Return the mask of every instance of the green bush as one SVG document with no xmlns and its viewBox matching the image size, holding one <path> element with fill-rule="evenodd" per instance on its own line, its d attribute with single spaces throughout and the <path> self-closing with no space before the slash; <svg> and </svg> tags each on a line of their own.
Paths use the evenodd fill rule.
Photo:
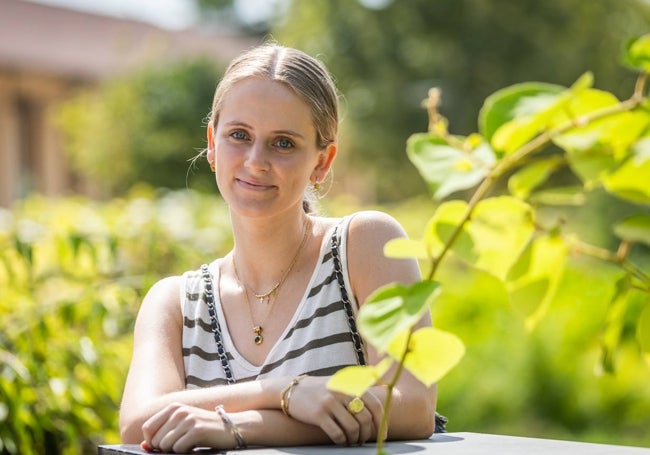
<svg viewBox="0 0 650 455">
<path fill-rule="evenodd" d="M 184 191 L 154 195 L 150 191 L 140 190 L 125 198 L 102 204 L 79 198 L 53 200 L 35 196 L 20 202 L 11 211 L 0 211 L 0 313 L 3 323 L 0 344 L 0 453 L 40 454 L 47 453 L 90 453 L 99 442 L 118 442 L 117 420 L 120 397 L 130 357 L 133 325 L 140 299 L 153 282 L 165 275 L 196 267 L 226 250 L 231 242 L 227 210 L 221 200 Z"/>
<path fill-rule="evenodd" d="M 210 109 L 216 83 L 222 73 L 220 65 L 199 58 L 177 62 L 163 67 L 145 67 L 134 73 L 107 81 L 98 87 L 83 91 L 64 103 L 56 117 L 63 133 L 71 163 L 81 176 L 89 181 L 102 196 L 122 196 L 125 190 L 142 181 L 155 187 L 203 189 L 209 191 L 213 188 L 213 180 L 208 172 L 197 172 L 197 167 L 207 169 L 207 161 L 201 160 L 194 166 L 191 162 L 206 145 L 204 121 Z"/>
</svg>

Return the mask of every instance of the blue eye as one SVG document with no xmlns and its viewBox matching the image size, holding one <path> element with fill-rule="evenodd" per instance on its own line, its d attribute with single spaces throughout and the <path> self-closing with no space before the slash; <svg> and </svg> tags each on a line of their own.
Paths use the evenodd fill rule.
<svg viewBox="0 0 650 455">
<path fill-rule="evenodd" d="M 279 148 L 284 149 L 288 149 L 293 148 L 293 144 L 289 139 L 285 138 L 281 138 L 276 141 L 276 144 Z"/>
<path fill-rule="evenodd" d="M 230 135 L 233 139 L 240 140 L 245 140 L 247 136 L 244 131 L 238 130 L 234 130 Z"/>
</svg>

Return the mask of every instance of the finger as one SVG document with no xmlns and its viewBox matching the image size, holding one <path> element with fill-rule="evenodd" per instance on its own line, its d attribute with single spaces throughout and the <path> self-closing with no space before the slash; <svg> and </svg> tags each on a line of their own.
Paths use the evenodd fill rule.
<svg viewBox="0 0 650 455">
<path fill-rule="evenodd" d="M 379 433 L 384 412 L 383 403 L 372 392 L 368 392 L 363 395 L 363 400 L 365 404 L 365 409 L 370 413 L 373 427 L 373 434 L 377 439 L 381 439 Z M 386 434 L 384 434 L 382 438 L 386 438 Z"/>
<path fill-rule="evenodd" d="M 160 440 L 155 446 L 165 453 L 172 452 L 176 452 L 176 446 L 178 442 L 186 432 L 183 422 L 178 422 L 180 423 L 172 426 L 168 425 L 163 426 L 156 436 L 161 438 Z"/>
<path fill-rule="evenodd" d="M 149 443 L 161 425 L 165 420 L 161 415 L 163 411 L 160 411 L 152 416 L 144 422 L 141 428 L 145 442 Z"/>
<path fill-rule="evenodd" d="M 142 441 L 140 445 L 141 449 L 147 452 L 153 452 L 151 453 L 158 452 L 159 452 L 159 450 L 154 448 L 147 443 L 146 441 Z"/>
<path fill-rule="evenodd" d="M 375 430 L 371 413 L 365 409 L 360 412 L 354 415 L 359 424 L 359 433 L 358 444 L 362 445 L 370 439 L 371 439 L 375 431 Z"/>
<path fill-rule="evenodd" d="M 151 440 L 154 438 L 155 434 L 159 432 L 161 428 L 182 405 L 179 403 L 171 403 L 166 406 L 149 418 L 146 422 L 142 424 L 142 434 L 144 438 L 149 444 L 150 447 L 156 447 L 155 445 L 151 445 Z"/>
<path fill-rule="evenodd" d="M 164 452 L 168 452 L 173 451 L 174 446 L 180 438 L 188 432 L 191 428 L 192 422 L 187 419 L 191 412 L 186 406 L 178 405 L 170 405 L 165 410 L 166 412 L 161 413 L 164 419 L 149 442 L 152 447 L 157 448 Z"/>
<path fill-rule="evenodd" d="M 355 445 L 360 444 L 361 429 L 360 424 L 355 415 L 352 414 L 348 409 L 346 403 L 341 403 L 334 412 L 334 417 L 346 435 L 346 441 L 348 445 Z"/>
<path fill-rule="evenodd" d="M 346 407 L 347 411 L 356 419 L 359 425 L 359 431 L 358 444 L 362 445 L 370 439 L 377 432 L 372 413 L 367 407 L 362 399 L 357 397 L 351 400 Z M 359 403 L 361 403 L 360 409 L 356 409 L 359 407 Z"/>
<path fill-rule="evenodd" d="M 320 427 L 323 431 L 330 439 L 334 443 L 338 445 L 345 445 L 347 442 L 347 437 L 345 432 L 338 422 L 332 418 L 328 417 L 321 422 Z"/>
<path fill-rule="evenodd" d="M 171 413 L 176 409 L 176 405 L 172 404 L 165 407 L 149 418 L 142 426 L 142 431 L 144 439 L 143 443 L 146 443 L 149 448 L 153 450 L 159 447 L 157 443 L 155 443 L 160 441 L 154 441 L 161 428 L 167 421 Z"/>
</svg>

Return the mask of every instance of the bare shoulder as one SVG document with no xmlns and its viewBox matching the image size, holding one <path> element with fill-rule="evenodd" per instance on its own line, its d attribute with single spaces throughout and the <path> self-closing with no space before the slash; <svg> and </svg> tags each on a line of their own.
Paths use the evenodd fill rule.
<svg viewBox="0 0 650 455">
<path fill-rule="evenodd" d="M 172 276 L 161 279 L 150 288 L 142 302 L 138 317 L 138 323 L 142 324 L 145 320 L 154 325 L 157 322 L 169 321 L 169 318 L 180 318 L 181 314 L 180 301 L 180 292 L 182 284 L 182 276 Z"/>
<path fill-rule="evenodd" d="M 349 228 L 349 234 L 352 244 L 358 243 L 372 246 L 372 244 L 381 243 L 382 249 L 384 243 L 392 238 L 403 237 L 406 235 L 404 230 L 400 223 L 392 216 L 384 212 L 372 210 L 364 210 L 356 213 L 351 220 Z"/>
<path fill-rule="evenodd" d="M 175 276 L 170 276 L 163 278 L 158 281 L 151 287 L 149 292 L 166 294 L 167 293 L 177 291 L 180 289 L 181 282 L 183 276 L 177 275 Z"/>
<path fill-rule="evenodd" d="M 172 303 L 173 299 L 178 303 L 180 292 L 180 288 L 182 284 L 182 276 L 169 276 L 158 281 L 152 286 L 145 297 L 145 301 L 155 301 L 162 305 Z"/>
<path fill-rule="evenodd" d="M 348 263 L 352 285 L 358 301 L 364 301 L 369 294 L 381 286 L 393 282 L 411 283 L 418 280 L 420 276 L 419 270 L 416 260 L 387 258 L 384 254 L 384 247 L 387 242 L 396 238 L 402 238 L 406 236 L 405 230 L 397 220 L 388 214 L 377 211 L 360 211 L 352 218 L 349 229 L 348 252 Z M 372 268 L 373 273 L 368 273 L 369 267 Z"/>
</svg>

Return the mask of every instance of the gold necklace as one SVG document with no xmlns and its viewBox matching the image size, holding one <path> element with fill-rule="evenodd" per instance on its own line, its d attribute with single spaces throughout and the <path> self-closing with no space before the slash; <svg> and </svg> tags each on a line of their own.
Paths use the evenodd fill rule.
<svg viewBox="0 0 650 455">
<path fill-rule="evenodd" d="M 272 296 L 274 296 L 280 287 L 284 282 L 293 268 L 306 241 L 308 233 L 308 228 L 310 224 L 309 219 L 306 219 L 302 240 L 291 262 L 280 279 L 269 291 L 262 293 L 257 293 L 249 286 L 240 279 L 233 254 L 232 258 L 233 268 L 238 283 L 244 287 L 250 290 L 260 303 L 269 303 Z"/>
<path fill-rule="evenodd" d="M 252 330 L 255 335 L 253 340 L 256 345 L 260 345 L 263 343 L 264 339 L 262 335 L 263 330 L 262 325 L 255 325 L 249 301 L 248 288 L 244 287 L 246 297 L 247 307 L 249 311 L 250 320 L 253 324 L 253 328 Z M 262 324 L 264 324 L 271 310 L 271 305 L 269 305 L 267 312 L 262 321 Z"/>
<path fill-rule="evenodd" d="M 290 264 L 280 279 L 269 291 L 260 294 L 253 292 L 253 295 L 257 298 L 260 303 L 268 303 L 269 307 L 261 324 L 256 325 L 253 319 L 252 311 L 250 306 L 249 291 L 250 287 L 240 280 L 233 253 L 232 257 L 232 263 L 235 276 L 239 285 L 244 288 L 249 315 L 253 324 L 254 342 L 257 345 L 263 344 L 262 327 L 271 311 L 271 298 L 276 296 L 281 285 L 283 284 L 296 263 L 299 256 L 307 240 L 310 222 L 306 219 L 302 240 Z"/>
</svg>

